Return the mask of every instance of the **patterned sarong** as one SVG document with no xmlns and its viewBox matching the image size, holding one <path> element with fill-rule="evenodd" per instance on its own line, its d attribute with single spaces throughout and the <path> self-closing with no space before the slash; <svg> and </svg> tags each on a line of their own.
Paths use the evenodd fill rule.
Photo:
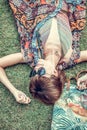
<svg viewBox="0 0 87 130">
<path fill-rule="evenodd" d="M 9 0 L 9 2 L 10 6 L 13 11 L 13 13 L 17 23 L 18 30 L 20 37 L 21 49 L 24 55 L 24 57 L 25 61 L 29 63 L 32 67 L 34 65 L 34 53 L 36 53 L 38 53 L 39 49 L 37 49 L 38 48 L 38 44 L 36 49 L 32 46 L 32 41 L 36 42 L 37 32 L 44 24 L 45 22 L 51 18 L 56 16 L 56 15 L 62 11 L 66 13 L 67 13 L 69 20 L 70 25 L 72 33 L 73 39 L 72 43 L 73 53 L 71 57 L 70 62 L 68 65 L 73 66 L 71 65 L 75 64 L 74 59 L 75 61 L 78 57 L 79 59 L 79 41 L 81 33 L 80 33 L 83 28 L 85 27 L 86 19 L 85 21 L 86 9 L 86 0 L 59 0 L 59 3 L 57 7 L 57 1 L 55 0 L 36 0 L 38 1 L 32 0 L 33 1 L 29 0 Z M 67 5 L 67 12 L 63 7 L 65 6 L 61 5 L 65 2 Z M 42 47 L 41 43 L 39 48 L 43 48 Z M 63 66 L 63 68 L 66 68 L 68 66 Z M 31 52 L 35 52 L 33 53 Z"/>
</svg>

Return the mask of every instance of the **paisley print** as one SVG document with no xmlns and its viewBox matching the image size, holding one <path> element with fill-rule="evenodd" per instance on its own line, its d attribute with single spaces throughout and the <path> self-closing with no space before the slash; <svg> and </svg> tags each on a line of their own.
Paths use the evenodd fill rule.
<svg viewBox="0 0 87 130">
<path fill-rule="evenodd" d="M 85 26 L 86 20 L 85 21 L 86 9 L 86 0 L 48 0 L 13 0 L 9 0 L 9 3 L 12 10 L 17 23 L 18 30 L 20 37 L 20 39 L 21 49 L 24 56 L 24 60 L 31 66 L 33 67 L 38 60 L 39 56 L 37 55 L 40 54 L 39 51 L 42 45 L 40 43 L 40 48 L 37 42 L 38 40 L 38 38 L 36 38 L 38 30 L 43 26 L 46 21 L 55 16 L 62 11 L 67 13 L 69 20 L 70 25 L 73 38 L 72 41 L 73 53 L 70 59 L 70 60 L 69 64 L 62 64 L 62 69 L 64 69 L 68 67 L 71 67 L 76 64 L 75 60 L 79 58 L 80 54 L 79 46 L 79 42 L 81 34 L 81 30 L 83 30 Z M 67 7 L 67 8 L 65 11 L 65 7 Z M 41 51 L 43 51 L 42 49 Z"/>
</svg>

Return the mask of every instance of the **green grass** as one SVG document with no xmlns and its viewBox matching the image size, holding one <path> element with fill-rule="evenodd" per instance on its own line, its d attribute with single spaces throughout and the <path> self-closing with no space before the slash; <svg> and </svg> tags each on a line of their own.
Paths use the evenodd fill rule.
<svg viewBox="0 0 87 130">
<path fill-rule="evenodd" d="M 38 101 L 32 98 L 28 91 L 28 87 L 29 81 L 28 77 L 30 70 L 29 66 L 24 64 L 20 65 L 18 65 L 6 68 L 6 73 L 9 79 L 15 87 L 24 92 L 31 97 L 32 101 L 31 104 L 27 105 L 22 105 L 17 103 L 11 93 L 0 83 L 0 130 L 50 130 L 51 123 L 52 117 L 52 107 L 46 106 Z M 15 25 L 15 22 L 7 0 L 0 0 L 0 57 L 5 56 L 5 55 L 17 52 L 20 52 L 19 35 L 18 37 L 17 29 Z M 77 72 L 78 72 L 81 70 L 87 69 L 87 63 L 82 63 L 73 68 L 66 71 L 67 76 L 75 76 Z M 81 45 L 81 49 L 87 49 L 87 28 L 85 28 L 85 29 L 82 33 Z"/>
</svg>

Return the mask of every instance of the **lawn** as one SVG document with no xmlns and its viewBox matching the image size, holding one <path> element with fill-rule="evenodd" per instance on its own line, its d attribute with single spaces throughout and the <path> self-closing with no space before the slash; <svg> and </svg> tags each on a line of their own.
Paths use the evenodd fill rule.
<svg viewBox="0 0 87 130">
<path fill-rule="evenodd" d="M 51 106 L 46 106 L 38 101 L 32 98 L 28 91 L 29 78 L 28 78 L 30 70 L 29 66 L 24 64 L 20 65 L 16 65 L 11 67 L 6 68 L 6 73 L 9 79 L 15 87 L 24 92 L 31 97 L 32 101 L 31 104 L 27 105 L 22 105 L 17 103 L 11 93 L 0 83 L 0 130 L 50 130 L 51 123 L 52 117 L 52 111 L 53 107 Z M 7 0 L 0 0 L 0 57 L 5 56 L 5 55 L 17 52 L 20 52 L 19 36 L 18 35 L 17 30 L 14 19 Z M 68 77 L 75 76 L 78 71 L 87 69 L 87 62 L 80 64 L 73 68 L 65 71 Z M 81 48 L 82 50 L 87 49 L 87 26 L 84 31 L 82 33 L 82 37 L 80 42 L 81 44 Z"/>
</svg>

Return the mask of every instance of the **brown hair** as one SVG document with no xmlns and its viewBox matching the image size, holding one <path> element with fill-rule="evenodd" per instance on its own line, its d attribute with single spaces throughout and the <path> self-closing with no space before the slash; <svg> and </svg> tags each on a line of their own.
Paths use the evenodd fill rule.
<svg viewBox="0 0 87 130">
<path fill-rule="evenodd" d="M 59 76 L 57 77 L 53 75 L 49 78 L 44 76 L 41 76 L 37 75 L 31 78 L 29 90 L 33 97 L 38 99 L 47 105 L 51 105 L 55 103 L 59 98 L 61 96 L 62 90 L 64 86 L 65 80 L 65 73 L 62 71 L 57 72 L 59 73 Z"/>
</svg>

